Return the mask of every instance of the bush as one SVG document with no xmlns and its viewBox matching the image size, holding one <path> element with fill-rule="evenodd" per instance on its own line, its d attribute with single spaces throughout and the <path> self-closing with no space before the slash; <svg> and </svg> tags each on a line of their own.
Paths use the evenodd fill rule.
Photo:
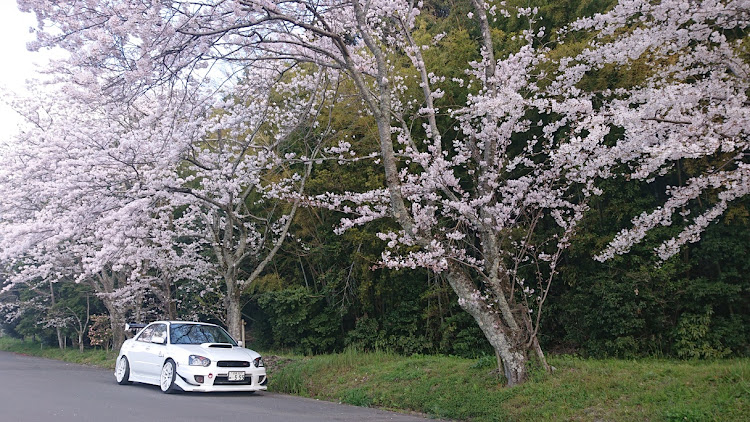
<svg viewBox="0 0 750 422">
<path fill-rule="evenodd" d="M 303 287 L 293 287 L 281 290 L 266 292 L 259 295 L 257 301 L 259 307 L 267 318 L 269 333 L 259 333 L 260 336 L 270 337 L 271 341 L 270 347 L 292 349 L 309 354 L 317 354 L 334 350 L 341 342 L 340 335 L 341 331 L 340 326 L 341 318 L 327 306 L 323 297 L 313 294 Z"/>
</svg>

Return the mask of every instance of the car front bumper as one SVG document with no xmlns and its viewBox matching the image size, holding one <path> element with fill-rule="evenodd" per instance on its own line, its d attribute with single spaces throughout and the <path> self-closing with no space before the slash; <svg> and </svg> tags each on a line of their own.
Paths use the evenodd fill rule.
<svg viewBox="0 0 750 422">
<path fill-rule="evenodd" d="M 208 367 L 181 365 L 178 365 L 175 382 L 182 390 L 190 392 L 242 392 L 267 390 L 267 379 L 265 368 L 256 368 L 252 367 L 248 368 L 218 368 L 212 365 Z M 227 380 L 228 371 L 240 371 L 245 373 L 245 380 L 240 382 Z M 196 376 L 204 378 L 202 384 L 196 380 Z"/>
</svg>

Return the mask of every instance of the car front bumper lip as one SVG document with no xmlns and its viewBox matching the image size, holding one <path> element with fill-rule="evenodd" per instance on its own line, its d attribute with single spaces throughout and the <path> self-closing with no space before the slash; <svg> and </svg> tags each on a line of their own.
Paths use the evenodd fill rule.
<svg viewBox="0 0 750 422">
<path fill-rule="evenodd" d="M 224 368 L 180 365 L 177 370 L 178 377 L 174 381 L 185 391 L 205 392 L 232 391 L 240 392 L 243 391 L 259 391 L 267 389 L 267 377 L 264 369 L 259 369 L 253 368 L 249 371 L 245 370 L 251 368 Z M 246 379 L 250 379 L 250 383 L 236 384 L 227 383 L 216 385 L 214 383 L 218 377 L 226 377 L 228 373 L 228 369 L 244 370 Z M 195 375 L 204 376 L 204 383 L 197 383 L 195 380 Z"/>
</svg>

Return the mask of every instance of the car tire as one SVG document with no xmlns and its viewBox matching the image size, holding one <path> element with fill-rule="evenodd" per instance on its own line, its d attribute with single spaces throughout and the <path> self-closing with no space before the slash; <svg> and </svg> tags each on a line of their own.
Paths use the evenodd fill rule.
<svg viewBox="0 0 750 422">
<path fill-rule="evenodd" d="M 169 359 L 164 363 L 161 371 L 160 378 L 160 385 L 161 391 L 167 394 L 173 393 L 177 391 L 177 387 L 175 384 L 176 370 L 176 366 L 173 360 Z"/>
<path fill-rule="evenodd" d="M 129 371 L 130 371 L 128 359 L 123 355 L 118 361 L 116 365 L 115 372 L 115 376 L 118 384 L 122 385 L 131 384 L 129 380 Z"/>
</svg>

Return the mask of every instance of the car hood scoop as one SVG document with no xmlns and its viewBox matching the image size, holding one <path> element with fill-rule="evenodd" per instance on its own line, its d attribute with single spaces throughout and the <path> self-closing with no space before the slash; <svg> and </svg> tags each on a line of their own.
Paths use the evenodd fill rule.
<svg viewBox="0 0 750 422">
<path fill-rule="evenodd" d="M 232 349 L 233 347 L 231 344 L 227 343 L 205 343 L 201 344 L 202 347 L 211 348 L 215 348 Z"/>
</svg>

